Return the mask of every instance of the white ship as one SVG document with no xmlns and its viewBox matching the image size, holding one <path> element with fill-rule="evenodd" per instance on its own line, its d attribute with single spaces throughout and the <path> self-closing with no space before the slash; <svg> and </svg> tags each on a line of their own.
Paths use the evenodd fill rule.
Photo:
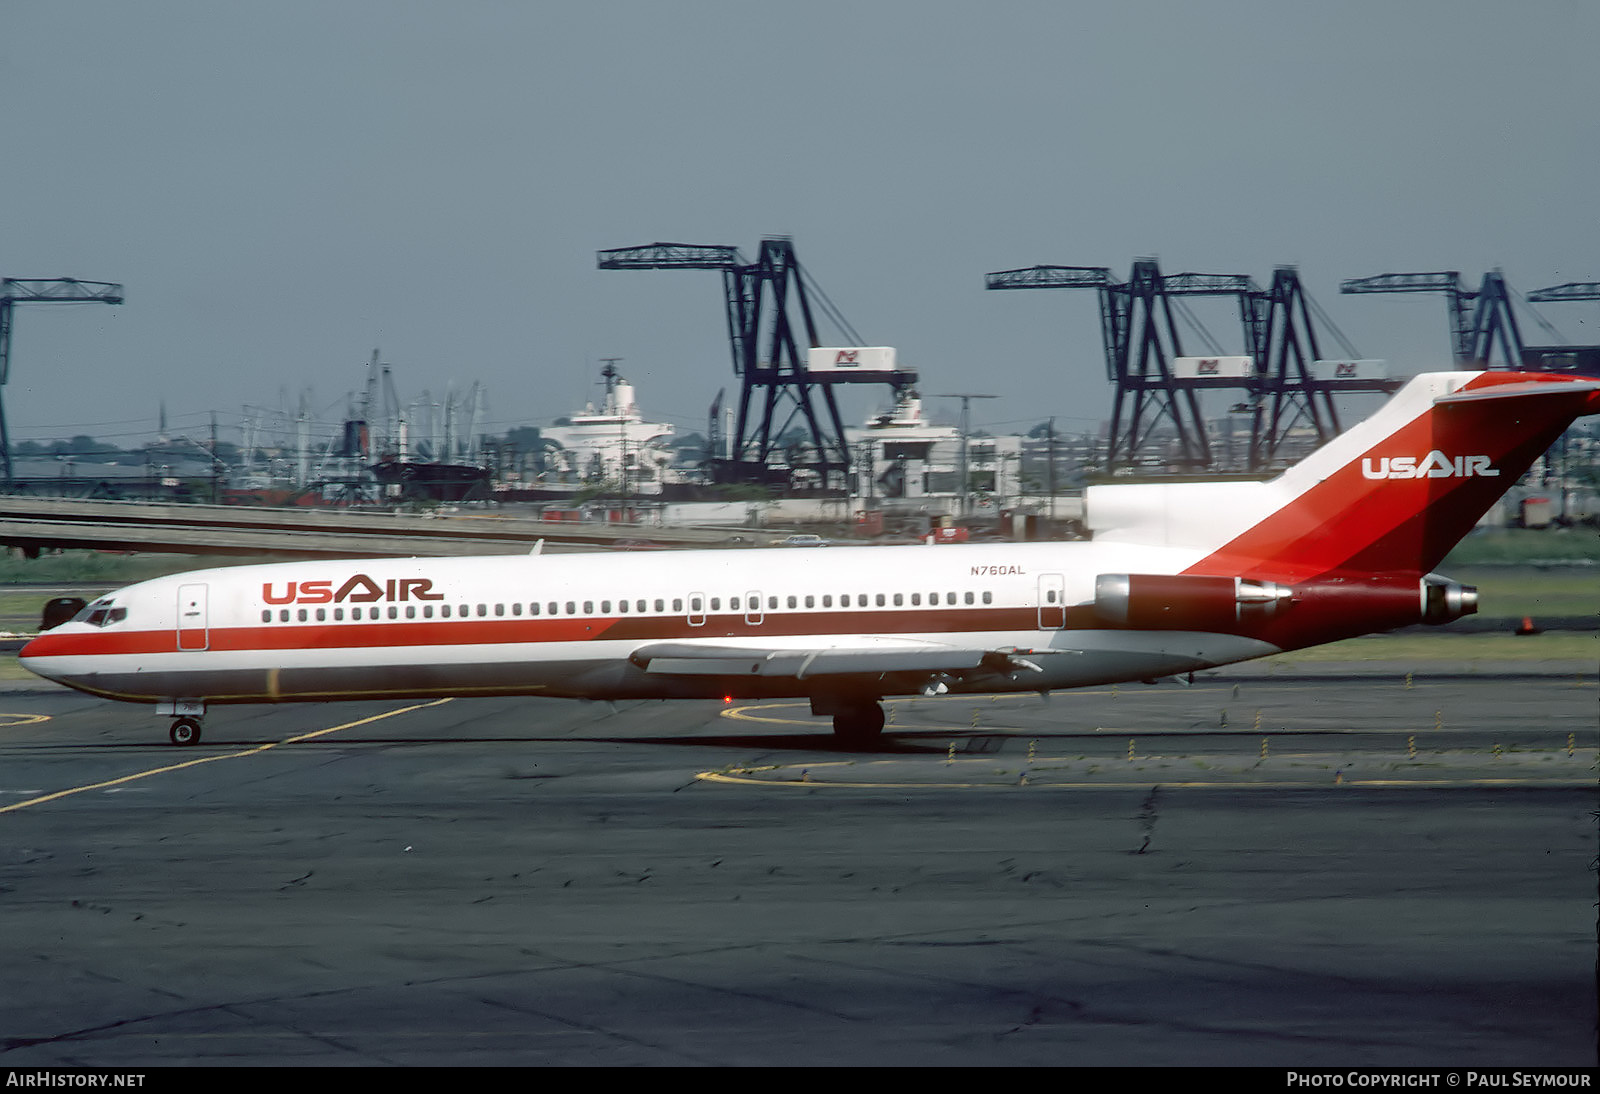
<svg viewBox="0 0 1600 1094">
<path fill-rule="evenodd" d="M 646 422 L 638 409 L 633 386 L 608 362 L 602 372 L 606 388 L 599 408 L 592 403 L 560 424 L 542 429 L 540 436 L 559 445 L 559 449 L 546 451 L 547 479 L 568 483 L 615 483 L 625 495 L 659 495 L 673 457 L 669 444 L 674 432 L 671 424 Z"/>
</svg>

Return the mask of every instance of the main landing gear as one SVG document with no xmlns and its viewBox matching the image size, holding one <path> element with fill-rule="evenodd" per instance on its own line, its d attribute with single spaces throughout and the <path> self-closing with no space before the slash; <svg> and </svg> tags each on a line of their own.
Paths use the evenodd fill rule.
<svg viewBox="0 0 1600 1094">
<path fill-rule="evenodd" d="M 833 730 L 840 743 L 853 748 L 868 747 L 880 742 L 885 721 L 884 711 L 877 701 L 856 703 L 836 709 L 833 714 Z"/>
</svg>

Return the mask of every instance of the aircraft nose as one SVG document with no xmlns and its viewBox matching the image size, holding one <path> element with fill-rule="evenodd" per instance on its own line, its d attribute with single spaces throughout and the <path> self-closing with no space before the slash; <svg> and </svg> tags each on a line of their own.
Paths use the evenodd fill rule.
<svg viewBox="0 0 1600 1094">
<path fill-rule="evenodd" d="M 39 635 L 29 640 L 22 646 L 17 655 L 19 663 L 29 671 L 41 677 L 53 680 L 58 680 L 61 674 L 48 671 L 47 667 L 49 658 L 62 652 L 60 636 L 48 635 Z"/>
</svg>

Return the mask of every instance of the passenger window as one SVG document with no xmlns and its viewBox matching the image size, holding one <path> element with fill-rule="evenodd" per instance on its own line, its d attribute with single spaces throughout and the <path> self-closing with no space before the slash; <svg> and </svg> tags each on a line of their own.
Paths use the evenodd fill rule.
<svg viewBox="0 0 1600 1094">
<path fill-rule="evenodd" d="M 594 602 L 590 601 L 585 601 L 583 604 L 583 613 L 587 616 L 592 616 L 594 613 Z"/>
<path fill-rule="evenodd" d="M 683 611 L 683 602 L 681 598 L 674 598 L 672 601 L 672 609 L 675 614 Z"/>
<path fill-rule="evenodd" d="M 529 614 L 533 616 L 539 616 L 541 609 L 539 602 L 533 602 L 529 604 Z"/>
<path fill-rule="evenodd" d="M 911 593 L 911 602 L 912 606 L 920 606 L 921 602 L 921 593 Z"/>
<path fill-rule="evenodd" d="M 629 610 L 629 603 L 626 599 L 618 601 L 618 608 L 620 613 L 627 613 Z"/>
<path fill-rule="evenodd" d="M 993 601 L 993 595 L 991 591 L 985 591 L 982 595 L 983 604 L 991 604 Z"/>
<path fill-rule="evenodd" d="M 641 599 L 636 601 L 636 610 L 640 613 L 644 613 L 648 610 L 647 605 L 647 600 Z"/>
<path fill-rule="evenodd" d="M 307 609 L 302 608 L 297 611 L 297 618 L 299 622 L 306 622 L 308 618 Z"/>
<path fill-rule="evenodd" d="M 952 592 L 948 592 L 946 595 L 946 605 L 953 605 L 957 603 L 956 593 Z"/>
<path fill-rule="evenodd" d="M 973 592 L 968 591 L 964 595 L 964 603 L 971 606 L 975 600 Z"/>
<path fill-rule="evenodd" d="M 898 607 L 903 605 L 903 594 L 897 593 L 893 595 L 893 602 L 894 606 Z"/>
<path fill-rule="evenodd" d="M 264 623 L 269 623 L 272 619 L 272 614 L 270 610 L 264 610 L 261 614 L 263 624 Z"/>
<path fill-rule="evenodd" d="M 316 619 L 320 622 L 325 621 L 326 617 L 326 610 L 319 607 L 316 611 Z"/>
<path fill-rule="evenodd" d="M 405 612 L 406 618 L 413 619 L 416 617 L 415 605 L 408 605 Z"/>
<path fill-rule="evenodd" d="M 392 620 L 398 618 L 398 609 L 395 605 L 388 608 L 388 618 Z"/>
<path fill-rule="evenodd" d="M 334 608 L 334 619 L 337 621 L 344 621 L 344 610 L 341 608 Z"/>
<path fill-rule="evenodd" d="M 831 608 L 833 600 L 832 594 L 824 594 L 822 600 L 822 606 L 825 608 Z"/>
<path fill-rule="evenodd" d="M 787 606 L 791 609 L 797 608 L 798 602 L 797 597 L 793 595 L 787 596 Z"/>
<path fill-rule="evenodd" d="M 503 603 L 496 603 L 494 606 L 494 614 L 498 617 L 503 617 L 505 613 L 505 607 Z"/>
<path fill-rule="evenodd" d="M 660 613 L 665 610 L 664 606 L 665 602 L 664 599 L 657 598 L 654 603 L 654 608 L 655 612 Z"/>
<path fill-rule="evenodd" d="M 521 602 L 512 603 L 512 614 L 515 616 L 522 616 L 522 606 Z"/>
<path fill-rule="evenodd" d="M 768 596 L 768 610 L 776 610 L 778 607 L 778 598 L 775 596 Z"/>
<path fill-rule="evenodd" d="M 576 615 L 576 602 L 566 602 L 565 610 L 567 615 Z"/>
<path fill-rule="evenodd" d="M 290 618 L 290 613 L 288 609 L 280 609 L 280 622 L 288 622 Z"/>
<path fill-rule="evenodd" d="M 815 599 L 813 595 L 807 595 L 805 598 L 805 607 L 809 609 L 815 607 Z"/>
<path fill-rule="evenodd" d="M 885 594 L 881 593 L 875 594 L 876 605 L 880 607 L 885 606 Z"/>
<path fill-rule="evenodd" d="M 607 600 L 601 601 L 601 614 L 610 614 L 611 610 L 611 601 Z"/>
<path fill-rule="evenodd" d="M 710 601 L 710 608 L 712 611 L 716 611 L 720 610 L 720 597 L 713 597 Z"/>
</svg>

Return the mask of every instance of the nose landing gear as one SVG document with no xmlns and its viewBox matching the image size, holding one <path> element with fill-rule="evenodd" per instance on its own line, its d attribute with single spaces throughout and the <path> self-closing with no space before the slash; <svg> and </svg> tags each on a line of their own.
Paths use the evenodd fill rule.
<svg viewBox="0 0 1600 1094">
<path fill-rule="evenodd" d="M 200 741 L 202 729 L 201 723 L 198 718 L 190 717 L 179 717 L 174 720 L 169 731 L 169 737 L 172 744 L 179 746 L 192 746 Z"/>
<path fill-rule="evenodd" d="M 205 703 L 201 700 L 167 700 L 157 704 L 156 714 L 173 718 L 169 733 L 169 739 L 173 745 L 184 747 L 199 743 L 202 731 L 201 720 L 205 712 Z"/>
</svg>

